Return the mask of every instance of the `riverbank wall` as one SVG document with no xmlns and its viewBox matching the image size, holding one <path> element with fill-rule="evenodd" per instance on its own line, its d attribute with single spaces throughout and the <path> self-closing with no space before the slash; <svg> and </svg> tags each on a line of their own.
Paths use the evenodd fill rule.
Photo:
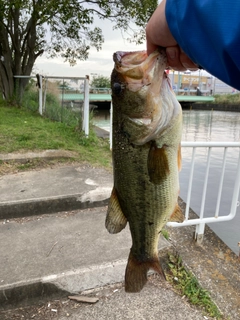
<svg viewBox="0 0 240 320">
<path fill-rule="evenodd" d="M 223 104 L 205 103 L 194 103 L 190 104 L 182 104 L 182 108 L 185 110 L 206 110 L 213 111 L 211 110 L 218 111 L 223 111 L 236 112 L 240 112 L 240 104 Z"/>
</svg>

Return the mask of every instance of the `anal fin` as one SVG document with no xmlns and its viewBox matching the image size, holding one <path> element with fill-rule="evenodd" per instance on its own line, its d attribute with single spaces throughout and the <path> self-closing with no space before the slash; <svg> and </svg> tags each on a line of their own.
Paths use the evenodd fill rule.
<svg viewBox="0 0 240 320">
<path fill-rule="evenodd" d="M 147 274 L 150 269 L 154 270 L 155 271 L 160 275 L 163 280 L 166 280 L 166 278 L 163 270 L 160 264 L 158 257 L 154 259 L 145 261 L 140 261 L 135 258 L 132 253 L 133 252 L 130 252 L 125 275 L 125 291 L 130 293 L 139 292 L 140 292 L 146 283 L 147 281 Z"/>
<path fill-rule="evenodd" d="M 119 232 L 123 229 L 124 229 L 127 223 L 127 219 L 123 213 L 119 203 L 115 188 L 113 187 L 112 193 L 109 202 L 107 214 L 105 222 L 105 225 L 109 233 L 113 234 Z"/>
<path fill-rule="evenodd" d="M 184 214 L 183 214 L 181 209 L 177 203 L 174 210 L 174 211 L 170 217 L 169 221 L 174 222 L 178 222 L 180 223 L 184 221 L 185 219 L 185 218 Z"/>
</svg>

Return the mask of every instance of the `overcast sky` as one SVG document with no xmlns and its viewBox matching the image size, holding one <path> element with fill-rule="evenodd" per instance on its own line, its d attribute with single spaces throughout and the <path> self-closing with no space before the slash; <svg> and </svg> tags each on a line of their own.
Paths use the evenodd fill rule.
<svg viewBox="0 0 240 320">
<path fill-rule="evenodd" d="M 58 58 L 52 59 L 47 59 L 44 55 L 38 58 L 35 64 L 34 71 L 33 69 L 34 74 L 39 73 L 44 76 L 53 76 L 84 77 L 85 75 L 89 75 L 91 80 L 94 74 L 110 77 L 113 67 L 113 62 L 112 57 L 114 52 L 119 51 L 131 51 L 146 50 L 146 42 L 141 45 L 137 45 L 130 43 L 125 39 L 119 30 L 113 30 L 113 25 L 110 21 L 106 20 L 100 20 L 96 16 L 95 25 L 102 29 L 105 40 L 103 44 L 102 48 L 99 52 L 94 48 L 90 49 L 89 59 L 85 61 L 79 61 L 76 65 L 72 67 L 66 62 L 62 59 Z M 202 70 L 202 75 L 209 75 L 206 71 Z M 199 71 L 191 73 L 197 75 Z M 128 34 L 124 34 L 125 38 L 127 38 Z"/>
<path fill-rule="evenodd" d="M 106 20 L 99 20 L 98 26 L 102 28 L 105 40 L 101 51 L 97 52 L 95 48 L 90 49 L 89 59 L 86 61 L 79 61 L 74 67 L 70 67 L 69 63 L 65 62 L 61 59 L 48 59 L 43 56 L 38 58 L 35 65 L 34 72 L 39 73 L 46 76 L 65 76 L 82 77 L 89 74 L 91 79 L 92 77 L 91 73 L 110 77 L 111 72 L 113 68 L 113 62 L 112 57 L 114 52 L 119 51 L 130 51 L 145 50 L 147 44 L 138 45 L 132 44 L 127 41 L 123 39 L 121 32 L 117 30 L 112 30 L 113 25 L 110 21 Z"/>
</svg>

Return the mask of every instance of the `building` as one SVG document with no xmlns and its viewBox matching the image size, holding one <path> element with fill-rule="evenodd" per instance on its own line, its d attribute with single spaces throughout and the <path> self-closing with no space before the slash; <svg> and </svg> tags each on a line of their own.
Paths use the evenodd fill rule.
<svg viewBox="0 0 240 320">
<path fill-rule="evenodd" d="M 176 72 L 172 71 L 169 75 L 174 91 L 180 94 L 196 94 L 198 89 L 204 95 L 221 94 L 226 94 L 235 93 L 236 91 L 235 89 L 229 86 L 220 80 L 210 75 L 202 75 L 201 72 L 194 74 L 190 72 Z"/>
</svg>

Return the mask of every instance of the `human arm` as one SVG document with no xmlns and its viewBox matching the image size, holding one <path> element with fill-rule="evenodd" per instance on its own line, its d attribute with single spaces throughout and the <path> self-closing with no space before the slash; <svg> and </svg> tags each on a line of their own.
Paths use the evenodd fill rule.
<svg viewBox="0 0 240 320">
<path fill-rule="evenodd" d="M 240 90 L 240 1 L 230 0 L 193 0 L 164 0 L 163 4 L 165 8 L 164 17 L 158 6 L 147 26 L 146 32 L 148 53 L 150 53 L 154 46 L 158 46 L 167 47 L 166 51 L 173 46 L 174 48 L 174 42 L 170 42 L 173 38 L 181 50 L 178 57 L 181 62 L 181 54 L 187 55 L 190 61 L 194 61 L 195 64 L 200 66 L 218 78 L 232 86 Z M 166 23 L 169 30 L 167 36 L 162 26 Z M 160 35 L 156 38 L 156 34 L 160 29 Z M 170 39 L 167 43 L 164 37 Z M 163 32 L 166 36 L 161 36 Z M 168 58 L 170 67 L 171 65 L 170 61 Z M 169 31 L 171 35 L 169 38 Z M 165 19 L 165 22 L 161 21 Z"/>
<path fill-rule="evenodd" d="M 150 20 L 147 25 L 146 31 L 147 45 L 147 49 L 148 55 L 160 46 L 166 48 L 166 52 L 169 66 L 173 69 L 179 71 L 183 71 L 187 69 L 192 70 L 197 70 L 197 67 L 188 57 L 181 49 L 178 45 L 169 28 L 166 20 L 165 11 L 166 0 L 163 0 L 157 8 L 153 14 Z"/>
</svg>

